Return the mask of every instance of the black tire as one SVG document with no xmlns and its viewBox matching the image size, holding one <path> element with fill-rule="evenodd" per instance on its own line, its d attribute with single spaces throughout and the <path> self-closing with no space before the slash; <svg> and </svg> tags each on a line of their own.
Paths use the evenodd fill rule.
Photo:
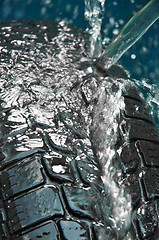
<svg viewBox="0 0 159 240">
<path fill-rule="evenodd" d="M 159 141 L 158 132 L 150 113 L 136 87 L 132 84 L 126 71 L 119 65 L 114 66 L 103 76 L 102 70 L 93 68 L 96 73 L 90 71 L 92 64 L 88 54 L 89 39 L 88 35 L 68 24 L 51 22 L 35 22 L 31 21 L 22 23 L 12 22 L 0 24 L 0 40 L 1 60 L 0 67 L 1 83 L 0 102 L 1 106 L 0 115 L 1 120 L 0 161 L 0 239 L 19 240 L 29 239 L 33 240 L 38 239 L 57 240 L 62 239 L 77 240 L 100 239 L 104 240 L 123 239 L 146 239 L 157 240 L 159 235 L 158 222 L 159 176 Z M 101 157 L 104 147 L 105 135 L 102 135 L 106 128 L 108 140 L 113 139 L 109 150 L 114 151 L 109 168 L 110 172 L 109 177 L 119 190 L 123 189 L 123 198 L 129 196 L 130 204 L 130 219 L 122 221 L 122 217 L 115 224 L 112 219 L 114 211 L 113 198 L 108 186 L 103 180 L 105 174 L 104 169 L 108 159 L 104 163 Z M 112 114 L 114 123 L 105 121 L 105 110 Z M 116 104 L 116 100 L 122 101 L 116 114 L 116 107 L 111 109 L 112 100 Z M 112 123 L 117 124 L 114 131 Z M 101 92 L 103 98 L 101 103 Z"/>
</svg>

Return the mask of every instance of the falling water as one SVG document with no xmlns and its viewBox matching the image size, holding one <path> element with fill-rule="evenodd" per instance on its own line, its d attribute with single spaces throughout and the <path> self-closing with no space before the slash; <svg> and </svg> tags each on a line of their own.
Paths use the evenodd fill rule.
<svg viewBox="0 0 159 240">
<path fill-rule="evenodd" d="M 130 195 L 125 192 L 124 186 L 119 187 L 114 179 L 115 175 L 119 180 L 122 175 L 121 169 L 114 168 L 112 162 L 116 155 L 116 152 L 114 147 L 117 140 L 118 123 L 117 116 L 119 116 L 121 110 L 124 109 L 124 101 L 121 92 L 125 85 L 126 81 L 121 79 L 116 79 L 114 82 L 113 79 L 103 79 L 101 86 L 99 86 L 99 91 L 98 102 L 93 111 L 92 136 L 92 142 L 98 142 L 98 146 L 94 145 L 93 147 L 98 151 L 97 155 L 100 163 L 101 163 L 103 171 L 102 179 L 105 186 L 105 190 L 109 196 L 112 200 L 111 203 L 105 203 L 110 209 L 109 213 L 105 212 L 105 216 L 111 223 L 111 227 L 116 231 L 114 232 L 119 232 L 120 237 L 125 235 L 125 231 L 129 229 L 130 225 L 131 213 L 131 199 Z M 89 31 L 91 35 L 91 48 L 90 54 L 93 58 L 97 58 L 101 53 L 102 46 L 101 43 L 101 28 L 104 11 L 104 6 L 105 0 L 101 1 L 89 0 L 85 0 L 85 15 L 91 27 Z M 114 84 L 115 84 L 118 91 L 114 92 L 112 91 Z M 102 114 L 102 120 L 100 119 Z"/>
<path fill-rule="evenodd" d="M 93 112 L 92 133 L 92 140 L 94 149 L 96 149 L 96 154 L 99 161 L 102 167 L 103 172 L 102 179 L 105 186 L 105 190 L 107 194 L 111 200 L 111 203 L 106 203 L 109 207 L 111 213 L 104 213 L 111 222 L 111 226 L 117 233 L 121 237 L 123 237 L 130 226 L 131 212 L 131 197 L 125 190 L 125 186 L 116 184 L 121 181 L 122 176 L 122 172 L 119 166 L 117 166 L 117 153 L 115 149 L 115 145 L 117 141 L 118 131 L 118 117 L 120 113 L 125 107 L 124 100 L 122 96 L 122 89 L 124 89 L 127 84 L 130 84 L 129 80 L 119 78 L 113 79 L 115 78 L 106 77 L 102 82 L 99 87 L 98 96 L 98 101 L 94 108 Z M 115 167 L 113 162 L 116 162 Z M 114 86 L 116 90 L 114 92 Z"/>
<path fill-rule="evenodd" d="M 104 8 L 105 0 L 85 0 L 85 17 L 88 21 L 90 26 L 90 29 L 88 30 L 91 36 L 91 40 L 90 53 L 91 57 L 99 57 L 101 54 L 102 49 L 101 42 L 101 30 L 102 20 L 104 16 Z"/>
<path fill-rule="evenodd" d="M 151 26 L 159 17 L 159 1 L 157 0 L 151 0 L 149 3 L 133 16 L 123 28 L 115 40 L 108 46 L 104 52 L 97 61 L 99 65 L 104 66 L 105 70 L 111 67 L 114 63 L 118 61 L 121 56 L 133 45 L 134 45 Z"/>
</svg>

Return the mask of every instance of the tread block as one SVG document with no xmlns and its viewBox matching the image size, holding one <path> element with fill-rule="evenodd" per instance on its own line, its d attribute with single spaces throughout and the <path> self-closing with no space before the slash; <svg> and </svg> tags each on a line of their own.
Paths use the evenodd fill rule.
<svg viewBox="0 0 159 240">
<path fill-rule="evenodd" d="M 7 213 L 9 221 L 8 222 L 9 228 L 11 233 L 15 232 L 21 229 L 37 222 L 38 221 L 50 218 L 51 217 L 58 216 L 62 216 L 64 213 L 57 189 L 53 187 L 46 187 L 29 193 L 13 201 L 8 201 L 8 203 L 6 203 Z"/>
<path fill-rule="evenodd" d="M 120 159 L 121 163 L 124 173 L 131 172 L 137 168 L 140 161 L 137 151 L 137 150 L 134 143 L 130 143 L 123 147 L 122 151 L 120 155 Z"/>
<path fill-rule="evenodd" d="M 59 156 L 48 159 L 47 158 L 43 158 L 44 164 L 47 170 L 49 176 L 52 178 L 56 179 L 60 181 L 66 181 L 73 182 L 74 178 L 73 177 L 73 170 L 71 164 L 71 158 L 63 156 L 60 154 L 57 155 Z"/>
<path fill-rule="evenodd" d="M 9 239 L 7 228 L 6 224 L 5 223 L 1 223 L 0 226 L 0 239 Z"/>
<path fill-rule="evenodd" d="M 3 153 L 1 148 L 0 151 L 0 162 L 4 160 L 5 159 L 5 155 Z"/>
<path fill-rule="evenodd" d="M 103 184 L 103 183 L 100 176 L 100 172 L 98 168 L 92 164 L 91 163 L 90 161 L 86 156 L 85 159 L 81 159 L 76 162 L 78 170 L 80 174 L 80 176 L 82 180 L 85 184 L 89 184 L 93 183 L 99 186 L 98 187 L 98 188 L 102 188 Z"/>
<path fill-rule="evenodd" d="M 159 169 L 151 168 L 149 169 L 145 172 L 145 173 L 143 177 L 143 181 L 145 186 L 146 192 L 148 198 L 159 197 Z"/>
<path fill-rule="evenodd" d="M 3 199 L 5 200 L 10 197 L 18 193 L 20 193 L 36 186 L 45 182 L 41 171 L 40 159 L 40 155 L 39 157 L 38 155 L 31 158 L 29 158 L 25 161 L 21 162 L 15 166 L 3 171 L 1 175 L 0 176 L 0 183 Z"/>
<path fill-rule="evenodd" d="M 1 223 L 6 221 L 6 217 L 5 213 L 4 208 L 0 208 L 0 221 Z"/>
<path fill-rule="evenodd" d="M 139 94 L 140 94 L 137 88 L 135 87 L 137 86 L 132 86 L 132 82 L 129 86 L 128 84 L 124 89 L 123 87 L 122 95 L 125 97 L 130 97 L 128 98 L 134 99 L 141 102 L 144 106 L 145 105 L 143 99 Z"/>
<path fill-rule="evenodd" d="M 138 180 L 138 178 L 136 174 L 130 174 L 125 180 L 124 182 L 127 190 L 130 195 L 131 195 L 132 203 L 134 205 L 138 204 L 136 203 L 140 201 L 141 197 L 141 193 L 140 186 Z"/>
<path fill-rule="evenodd" d="M 156 209 L 156 205 L 153 201 L 152 203 L 144 204 L 138 208 L 137 213 L 137 220 L 139 225 L 140 231 L 140 235 L 141 233 L 142 238 L 146 239 L 151 236 L 153 236 L 158 226 L 158 218 Z"/>
<path fill-rule="evenodd" d="M 143 141 L 139 141 L 138 143 L 140 151 L 142 154 L 143 159 L 146 166 L 154 166 L 159 167 L 159 144 L 151 142 Z"/>
<path fill-rule="evenodd" d="M 150 121 L 152 121 L 153 123 L 152 117 L 149 116 L 151 116 L 149 112 L 148 113 L 148 109 L 146 109 L 145 105 L 138 101 L 137 101 L 134 99 L 126 98 L 125 96 L 124 100 L 125 104 L 125 113 L 127 117 L 132 117 L 136 118 L 143 119 Z"/>
<path fill-rule="evenodd" d="M 84 187 L 83 185 L 75 186 L 74 186 L 70 184 L 64 184 L 63 189 L 65 197 L 66 204 L 68 208 L 68 210 L 76 216 L 80 217 L 81 218 L 85 218 L 96 221 L 106 221 L 103 219 L 107 219 L 107 215 L 106 211 L 108 210 L 108 206 L 107 205 L 108 203 L 104 193 L 96 188 L 93 183 L 92 185 L 91 183 L 91 187 Z"/>
<path fill-rule="evenodd" d="M 38 239 L 47 240 L 59 240 L 60 238 L 60 234 L 58 230 L 57 225 L 53 222 L 52 221 L 48 222 L 48 223 L 44 225 L 38 226 L 39 227 L 27 233 L 25 233 L 19 237 L 17 238 L 15 239 L 19 240 L 27 240 L 25 239 L 32 240 Z M 12 239 L 14 240 L 14 239 L 16 238 Z"/>
<path fill-rule="evenodd" d="M 91 205 L 90 207 L 91 201 L 90 199 L 92 190 L 91 188 L 82 188 L 76 187 L 69 185 L 64 185 L 63 189 L 66 197 L 69 208 L 76 214 L 82 216 L 80 217 L 85 217 L 92 218 Z M 93 194 L 92 196 L 92 200 L 94 198 Z M 95 199 L 94 200 L 95 202 Z"/>
<path fill-rule="evenodd" d="M 6 219 L 6 214 L 4 209 L 2 201 L 0 199 L 0 239 L 11 240 L 9 239 L 8 228 L 6 223 L 7 217 Z"/>
<path fill-rule="evenodd" d="M 61 221 L 59 222 L 63 235 L 64 239 L 71 240 L 76 240 L 74 239 L 83 240 L 88 240 L 90 239 L 86 229 L 82 225 L 80 222 L 70 221 Z"/>
<path fill-rule="evenodd" d="M 62 140 L 63 138 L 64 137 L 59 134 L 55 134 L 52 136 L 48 134 L 45 134 L 45 138 L 47 143 L 53 151 L 54 151 L 65 156 L 76 156 L 77 154 L 76 149 L 72 147 L 68 146 L 66 145 L 68 144 L 64 144 L 60 145 L 59 143 L 57 144 L 56 145 L 55 139 L 56 137 L 59 141 L 60 142 L 64 140 Z M 65 140 L 68 138 L 64 139 Z"/>
<path fill-rule="evenodd" d="M 124 135 L 131 140 L 147 140 L 159 142 L 159 137 L 157 131 L 157 130 L 153 124 L 152 126 L 152 124 L 139 119 L 126 119 L 121 122 L 121 129 L 123 130 L 123 134 L 122 132 L 121 136 Z"/>
<path fill-rule="evenodd" d="M 5 147 L 10 150 L 8 151 L 12 151 L 8 154 L 8 156 L 3 159 L 0 163 L 0 167 L 3 167 L 7 165 L 8 164 L 12 164 L 18 161 L 20 161 L 24 159 L 25 158 L 31 157 L 36 154 L 44 154 L 45 151 L 44 150 L 39 148 L 35 148 L 25 152 L 14 152 L 13 148 L 9 146 Z M 3 153 L 3 148 L 2 151 Z M 1 158 L 1 153 L 0 156 Z"/>
<path fill-rule="evenodd" d="M 116 231 L 112 229 L 108 224 L 108 226 L 104 226 L 96 224 L 94 224 L 93 227 L 93 229 L 95 237 L 94 236 L 93 240 L 114 240 L 118 239 L 118 237 Z"/>
</svg>

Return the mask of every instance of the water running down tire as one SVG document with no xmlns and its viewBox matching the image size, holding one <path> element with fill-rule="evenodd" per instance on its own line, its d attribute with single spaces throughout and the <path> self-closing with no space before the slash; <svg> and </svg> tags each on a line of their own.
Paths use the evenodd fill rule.
<svg viewBox="0 0 159 240">
<path fill-rule="evenodd" d="M 40 22 L 29 21 L 21 23 L 17 22 L 0 23 L 0 39 L 1 61 L 0 65 L 1 87 L 0 96 L 1 102 L 0 119 L 0 132 L 1 136 L 0 143 L 1 150 L 0 157 L 0 239 L 14 240 L 35 239 L 50 240 L 69 239 L 67 240 L 144 239 L 159 240 L 158 216 L 159 204 L 159 141 L 157 129 L 147 107 L 137 89 L 131 82 L 127 73 L 120 65 L 114 65 L 105 75 L 97 69 L 96 76 L 88 55 L 89 43 L 89 36 L 78 29 L 63 22 Z M 103 105 L 99 100 L 103 86 L 105 94 L 111 98 L 111 94 L 116 97 L 121 85 L 122 94 L 119 98 L 124 102 L 124 109 L 119 108 L 117 133 L 117 137 L 112 135 L 115 139 L 114 149 L 116 153 L 112 161 L 113 169 L 120 169 L 122 174 L 119 179 L 117 173 L 113 178 L 119 188 L 123 185 L 125 193 L 131 197 L 131 215 L 128 224 L 123 223 L 119 229 L 115 228 L 111 222 L 111 197 L 106 191 L 105 183 L 103 181 L 103 164 L 100 160 L 100 155 L 103 147 L 102 128 L 101 117 L 103 109 L 107 104 L 108 98 L 103 99 Z M 110 84 L 110 93 L 106 84 Z"/>
</svg>

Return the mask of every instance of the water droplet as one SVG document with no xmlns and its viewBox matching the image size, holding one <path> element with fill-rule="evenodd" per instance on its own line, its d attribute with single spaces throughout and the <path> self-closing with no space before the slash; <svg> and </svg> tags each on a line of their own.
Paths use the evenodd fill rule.
<svg viewBox="0 0 159 240">
<path fill-rule="evenodd" d="M 113 32 L 114 35 L 118 35 L 119 33 L 119 29 L 114 29 Z"/>
<path fill-rule="evenodd" d="M 124 20 L 123 19 L 119 19 L 119 24 L 123 25 L 124 24 Z"/>
<path fill-rule="evenodd" d="M 115 0 L 113 3 L 114 6 L 117 6 L 118 4 Z"/>
<path fill-rule="evenodd" d="M 136 55 L 135 54 L 131 54 L 131 58 L 134 59 L 136 58 Z"/>
<path fill-rule="evenodd" d="M 113 17 L 112 17 L 108 19 L 110 20 L 109 21 L 111 25 L 115 25 L 115 21 Z"/>
<path fill-rule="evenodd" d="M 71 4 L 67 4 L 66 6 L 66 10 L 68 13 L 71 9 Z"/>
<path fill-rule="evenodd" d="M 45 15 L 46 14 L 47 8 L 46 7 L 42 7 L 41 10 L 41 15 Z"/>
<path fill-rule="evenodd" d="M 62 174 L 65 173 L 65 169 L 64 166 L 60 165 L 56 165 L 52 166 L 52 168 L 53 172 Z"/>
</svg>

